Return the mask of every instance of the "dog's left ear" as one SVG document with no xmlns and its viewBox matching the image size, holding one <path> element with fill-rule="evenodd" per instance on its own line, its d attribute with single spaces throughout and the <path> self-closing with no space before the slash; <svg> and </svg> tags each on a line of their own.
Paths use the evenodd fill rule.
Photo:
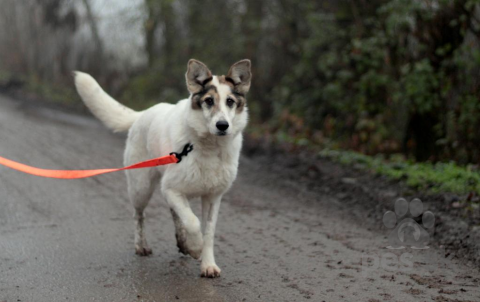
<svg viewBox="0 0 480 302">
<path fill-rule="evenodd" d="M 249 59 L 244 59 L 232 65 L 226 77 L 230 82 L 234 84 L 234 89 L 238 92 L 244 94 L 248 93 L 250 87 L 252 75 L 251 72 L 251 63 Z"/>
</svg>

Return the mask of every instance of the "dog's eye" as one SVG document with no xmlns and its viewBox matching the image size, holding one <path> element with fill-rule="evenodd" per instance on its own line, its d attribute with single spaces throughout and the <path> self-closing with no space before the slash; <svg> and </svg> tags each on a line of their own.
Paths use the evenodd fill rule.
<svg viewBox="0 0 480 302">
<path fill-rule="evenodd" d="M 208 106 L 212 106 L 214 103 L 214 101 L 212 97 L 207 97 L 204 101 Z"/>
<path fill-rule="evenodd" d="M 232 106 L 236 103 L 235 102 L 233 99 L 229 98 L 227 100 L 227 106 L 232 107 L 234 107 Z"/>
</svg>

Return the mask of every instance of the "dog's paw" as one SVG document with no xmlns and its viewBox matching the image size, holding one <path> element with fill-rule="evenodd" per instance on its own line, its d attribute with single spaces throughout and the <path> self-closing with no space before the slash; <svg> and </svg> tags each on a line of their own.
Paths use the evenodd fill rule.
<svg viewBox="0 0 480 302">
<path fill-rule="evenodd" d="M 201 233 L 200 235 L 192 236 L 187 236 L 185 232 L 181 232 L 184 234 L 176 234 L 177 244 L 177 246 L 179 250 L 179 252 L 185 255 L 189 255 L 195 259 L 200 259 L 202 253 L 203 245 L 203 239 Z"/>
<path fill-rule="evenodd" d="M 215 264 L 211 264 L 209 265 L 202 265 L 201 268 L 201 277 L 211 278 L 215 278 L 220 277 L 221 269 Z"/>
<path fill-rule="evenodd" d="M 192 232 L 188 232 L 184 228 L 177 230 L 176 235 L 177 245 L 179 252 L 185 255 L 189 255 L 195 259 L 200 259 L 202 253 L 203 245 L 203 237 L 200 231 L 201 230 L 197 230 Z"/>
<path fill-rule="evenodd" d="M 147 246 L 135 246 L 135 253 L 140 256 L 147 256 L 152 254 L 152 249 Z"/>
<path fill-rule="evenodd" d="M 186 243 L 186 249 L 189 255 L 195 259 L 200 259 L 202 254 L 203 246 L 203 237 L 201 231 L 190 234 L 187 232 L 186 240 L 185 245 Z"/>
</svg>

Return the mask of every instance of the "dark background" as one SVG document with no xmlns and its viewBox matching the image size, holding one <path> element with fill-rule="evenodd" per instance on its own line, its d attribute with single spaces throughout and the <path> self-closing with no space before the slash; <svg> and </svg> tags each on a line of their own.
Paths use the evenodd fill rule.
<svg viewBox="0 0 480 302">
<path fill-rule="evenodd" d="M 348 149 L 368 154 L 399 154 L 405 158 L 418 161 L 455 161 L 461 164 L 480 163 L 480 105 L 479 96 L 480 52 L 479 43 L 480 17 L 479 0 L 424 0 L 357 1 L 229 0 L 223 1 L 163 0 L 108 1 L 102 0 L 2 0 L 0 15 L 0 86 L 3 90 L 22 89 L 58 102 L 81 104 L 73 89 L 71 71 L 77 69 L 93 74 L 107 91 L 124 103 L 137 109 L 144 108 L 158 102 L 174 102 L 188 96 L 183 79 L 188 59 L 195 58 L 205 62 L 215 74 L 225 74 L 232 63 L 244 58 L 252 59 L 254 76 L 249 101 L 252 118 L 250 130 L 258 136 L 299 145 L 311 145 L 332 149 Z"/>
</svg>

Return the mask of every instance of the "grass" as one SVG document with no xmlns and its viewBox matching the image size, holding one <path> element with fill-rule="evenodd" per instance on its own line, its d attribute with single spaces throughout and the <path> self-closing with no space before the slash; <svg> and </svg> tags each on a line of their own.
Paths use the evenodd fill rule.
<svg viewBox="0 0 480 302">
<path fill-rule="evenodd" d="M 46 101 L 53 103 L 70 107 L 78 108 L 81 104 L 81 100 L 75 91 L 72 80 L 71 86 L 65 85 L 56 85 L 40 80 L 38 76 L 32 75 L 28 76 L 22 75 L 15 75 L 0 68 L 0 86 L 4 85 L 13 79 L 15 79 L 23 84 L 20 89 L 24 94 L 34 96 Z"/>
<path fill-rule="evenodd" d="M 80 105 L 81 101 L 73 86 L 73 80 L 71 87 L 62 86 L 54 85 L 41 81 L 35 77 L 30 77 L 25 80 L 25 91 L 41 97 L 42 99 L 47 100 L 53 103 L 70 106 L 74 106 L 76 107 Z"/>
<path fill-rule="evenodd" d="M 11 73 L 8 72 L 2 69 L 0 69 L 0 84 L 1 84 L 8 81 L 12 77 Z"/>
<path fill-rule="evenodd" d="M 399 158 L 393 158 L 388 161 L 380 156 L 370 156 L 348 151 L 324 150 L 320 152 L 320 156 L 328 158 L 343 164 L 367 170 L 384 175 L 392 179 L 405 181 L 407 185 L 415 189 L 433 193 L 444 193 L 467 194 L 473 192 L 480 195 L 480 173 L 474 170 L 473 166 L 462 167 L 452 162 L 448 163 L 419 163 L 409 162 Z"/>
<path fill-rule="evenodd" d="M 382 155 L 371 156 L 352 151 L 339 150 L 334 141 L 324 139 L 321 144 L 312 141 L 300 135 L 294 136 L 288 134 L 284 131 L 277 131 L 270 137 L 276 142 L 282 144 L 284 143 L 296 146 L 306 147 L 311 150 L 320 150 L 319 155 L 348 166 L 353 166 L 360 169 L 386 176 L 393 180 L 404 181 L 410 188 L 427 193 L 451 193 L 462 195 L 473 193 L 480 196 L 480 171 L 472 165 L 461 166 L 453 162 L 444 163 L 440 163 L 423 162 L 419 163 L 407 160 L 401 155 L 391 156 L 388 160 Z M 264 136 L 269 133 L 269 130 L 256 123 L 250 123 L 249 128 L 247 130 L 252 136 L 258 138 Z"/>
</svg>

